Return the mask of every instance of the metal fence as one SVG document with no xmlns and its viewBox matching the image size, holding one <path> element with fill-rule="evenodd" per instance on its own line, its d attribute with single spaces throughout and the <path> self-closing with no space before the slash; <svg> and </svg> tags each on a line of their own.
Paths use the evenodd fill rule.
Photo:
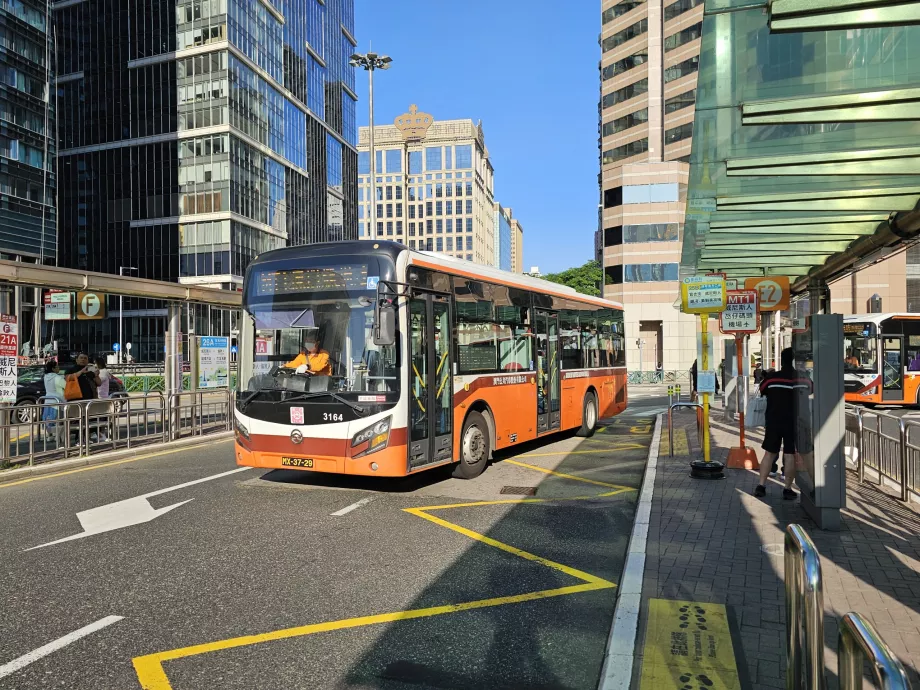
<svg viewBox="0 0 920 690">
<path fill-rule="evenodd" d="M 912 496 L 920 500 L 920 428 L 920 423 L 874 410 L 869 410 L 856 406 L 847 406 L 845 415 L 846 421 L 845 446 L 848 459 L 855 464 L 860 482 L 865 482 L 867 469 L 873 470 L 877 475 L 879 483 L 886 483 L 898 489 L 902 500 L 907 501 Z"/>
<path fill-rule="evenodd" d="M 0 420 L 0 468 L 28 466 L 59 459 L 86 456 L 101 452 L 232 430 L 233 394 L 231 390 L 219 389 L 166 395 L 156 392 L 105 400 L 61 402 L 52 398 L 42 398 L 34 405 L 29 406 L 29 415 L 7 414 L 8 420 Z"/>
<path fill-rule="evenodd" d="M 628 371 L 627 376 L 627 382 L 630 384 L 651 384 L 692 382 L 689 371 Z"/>
</svg>

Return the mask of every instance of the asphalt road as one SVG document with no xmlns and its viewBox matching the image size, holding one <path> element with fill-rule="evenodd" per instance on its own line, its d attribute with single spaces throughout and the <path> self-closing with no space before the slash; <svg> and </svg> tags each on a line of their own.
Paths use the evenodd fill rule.
<svg viewBox="0 0 920 690">
<path fill-rule="evenodd" d="M 477 480 L 459 481 L 438 470 L 398 482 L 361 481 L 292 472 L 235 469 L 231 442 L 208 442 L 197 448 L 0 486 L 0 577 L 0 688 L 184 689 L 217 688 L 596 688 L 653 425 L 652 415 L 667 404 L 657 389 L 638 387 L 631 391 L 631 408 L 589 440 L 565 434 L 530 444 L 502 456 Z M 536 487 L 535 499 L 500 492 L 507 487 Z"/>
</svg>

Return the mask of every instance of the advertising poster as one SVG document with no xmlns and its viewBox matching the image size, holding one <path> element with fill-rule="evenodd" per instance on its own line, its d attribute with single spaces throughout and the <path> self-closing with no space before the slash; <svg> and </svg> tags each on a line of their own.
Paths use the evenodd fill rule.
<svg viewBox="0 0 920 690">
<path fill-rule="evenodd" d="M 0 403 L 15 404 L 17 397 L 18 369 L 18 329 L 16 315 L 0 315 Z"/>
<path fill-rule="evenodd" d="M 221 337 L 203 336 L 198 338 L 198 389 L 229 387 L 229 337 Z"/>
</svg>

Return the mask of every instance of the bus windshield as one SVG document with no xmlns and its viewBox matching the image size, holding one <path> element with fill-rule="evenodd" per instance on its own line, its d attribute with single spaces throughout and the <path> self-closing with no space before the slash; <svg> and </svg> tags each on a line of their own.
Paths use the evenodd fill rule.
<svg viewBox="0 0 920 690">
<path fill-rule="evenodd" d="M 878 350 L 874 324 L 868 323 L 844 323 L 844 373 L 854 373 L 869 374 L 878 372 Z"/>
<path fill-rule="evenodd" d="M 296 268 L 255 270 L 250 277 L 244 306 L 253 331 L 252 351 L 244 354 L 252 363 L 251 376 L 240 376 L 240 391 L 250 391 L 290 387 L 280 379 L 293 376 L 324 377 L 322 386 L 307 386 L 306 390 L 325 390 L 343 393 L 386 393 L 399 391 L 398 363 L 395 346 L 376 346 L 373 341 L 374 306 L 379 278 L 378 259 L 371 257 L 344 262 L 341 257 L 333 263 L 299 262 Z"/>
</svg>

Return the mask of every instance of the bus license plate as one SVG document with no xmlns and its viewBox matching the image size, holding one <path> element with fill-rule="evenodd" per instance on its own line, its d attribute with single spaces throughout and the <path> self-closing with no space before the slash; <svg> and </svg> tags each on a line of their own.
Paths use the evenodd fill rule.
<svg viewBox="0 0 920 690">
<path fill-rule="evenodd" d="M 307 458 L 302 458 L 282 457 L 281 462 L 282 466 L 298 467 L 303 468 L 313 468 L 314 464 L 313 459 Z"/>
</svg>

